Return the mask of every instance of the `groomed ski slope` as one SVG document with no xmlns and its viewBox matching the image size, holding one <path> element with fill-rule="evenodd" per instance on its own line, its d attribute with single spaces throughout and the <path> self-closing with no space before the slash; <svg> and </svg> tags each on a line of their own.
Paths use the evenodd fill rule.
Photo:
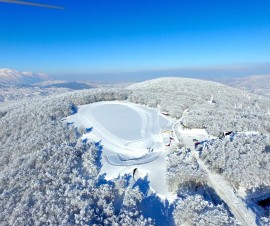
<svg viewBox="0 0 270 226">
<path fill-rule="evenodd" d="M 127 102 L 114 101 L 112 102 L 101 102 L 80 106 L 77 113 L 68 117 L 66 122 L 71 123 L 78 127 L 92 128 L 92 132 L 84 134 L 83 139 L 96 140 L 100 140 L 103 147 L 102 152 L 102 165 L 101 174 L 106 174 L 105 178 L 109 180 L 125 174 L 132 174 L 134 169 L 137 168 L 135 180 L 139 178 L 148 177 L 151 192 L 157 193 L 159 197 L 173 200 L 176 196 L 169 192 L 165 177 L 166 175 L 166 148 L 163 142 L 162 132 L 162 128 L 172 128 L 172 121 L 161 114 L 158 110 Z"/>
</svg>

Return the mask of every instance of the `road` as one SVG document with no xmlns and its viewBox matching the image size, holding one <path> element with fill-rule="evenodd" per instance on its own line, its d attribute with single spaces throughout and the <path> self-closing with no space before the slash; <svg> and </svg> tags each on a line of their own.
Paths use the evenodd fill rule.
<svg viewBox="0 0 270 226">
<path fill-rule="evenodd" d="M 253 226 L 257 225 L 256 222 L 256 215 L 252 211 L 252 210 L 248 208 L 245 202 L 236 195 L 232 188 L 224 178 L 219 174 L 211 172 L 201 159 L 199 157 L 198 153 L 195 149 L 193 139 L 201 140 L 205 140 L 209 139 L 209 137 L 205 130 L 196 129 L 192 130 L 187 130 L 181 127 L 181 123 L 176 123 L 173 128 L 179 131 L 173 133 L 181 136 L 176 138 L 184 143 L 185 147 L 190 149 L 192 154 L 196 159 L 199 165 L 207 174 L 207 181 L 208 185 L 214 189 L 216 193 L 227 205 L 237 220 L 244 226 Z"/>
</svg>

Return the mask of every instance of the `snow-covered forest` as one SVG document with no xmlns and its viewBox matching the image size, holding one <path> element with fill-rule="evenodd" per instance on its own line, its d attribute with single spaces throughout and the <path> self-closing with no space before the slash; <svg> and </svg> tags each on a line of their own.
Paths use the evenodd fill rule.
<svg viewBox="0 0 270 226">
<path fill-rule="evenodd" d="M 270 132 L 270 107 L 268 99 L 240 90 L 233 88 L 214 82 L 191 79 L 162 78 L 160 79 L 152 80 L 130 86 L 131 93 L 130 98 L 132 102 L 144 104 L 149 106 L 156 107 L 158 103 L 164 111 L 168 111 L 173 117 L 180 118 L 185 110 L 188 109 L 188 113 L 183 116 L 182 121 L 183 125 L 187 128 L 205 128 L 211 135 L 218 135 L 220 132 L 233 130 L 238 131 L 251 131 Z"/>
<path fill-rule="evenodd" d="M 108 183 L 98 176 L 100 168 L 100 152 L 101 146 L 97 143 L 86 144 L 78 142 L 78 138 L 82 135 L 78 130 L 62 122 L 62 118 L 76 111 L 76 105 L 104 100 L 122 100 L 126 99 L 125 93 L 118 90 L 94 91 L 85 91 L 43 99 L 29 100 L 10 105 L 1 106 L 1 154 L 0 195 L 1 208 L 0 221 L 2 225 L 38 225 L 42 224 L 65 225 L 91 225 L 95 224 L 100 225 L 104 224 L 111 225 L 151 225 L 152 221 L 142 216 L 137 204 L 142 201 L 143 195 L 136 186 L 133 190 L 129 185 L 129 178 L 121 178 L 117 181 Z"/>
<path fill-rule="evenodd" d="M 186 186 L 199 186 L 205 183 L 206 183 L 205 172 L 199 167 L 197 162 L 195 158 L 191 155 L 190 151 L 185 148 L 180 148 L 182 149 L 171 150 L 171 153 L 168 154 L 167 169 L 167 177 L 168 183 L 171 189 L 177 192 L 181 192 L 182 189 Z"/>
<path fill-rule="evenodd" d="M 181 142 L 168 148 L 166 177 L 170 190 L 176 193 L 177 197 L 174 202 L 169 202 L 149 193 L 147 177 L 134 182 L 131 175 L 125 175 L 109 181 L 100 175 L 102 144 L 98 139 L 87 143 L 80 139 L 85 132 L 85 128 L 75 128 L 72 124 L 68 124 L 62 119 L 77 112 L 77 108 L 81 105 L 104 101 L 129 101 L 155 108 L 160 105 L 161 111 L 169 112 L 174 120 L 180 119 L 184 128 L 205 128 L 209 134 L 216 135 L 226 130 L 239 131 L 231 137 L 209 141 L 196 149 L 203 161 L 209 169 L 225 177 L 235 189 L 244 188 L 251 192 L 263 188 L 270 188 L 269 166 L 270 158 L 270 100 L 265 98 L 216 83 L 189 79 L 165 78 L 133 85 L 126 89 L 98 89 L 84 90 L 43 97 L 38 97 L 9 102 L 0 103 L 0 225 L 40 225 L 44 224 L 61 225 L 234 225 L 240 224 L 224 201 L 208 186 L 206 174 L 188 148 L 182 146 Z M 257 224 L 266 225 L 270 222 L 269 212 L 257 215 Z M 247 131 L 259 132 L 247 134 Z"/>
<path fill-rule="evenodd" d="M 265 186 L 269 186 L 270 176 L 270 136 L 268 135 L 256 134 L 236 133 L 221 139 L 217 139 L 206 143 L 203 147 L 199 147 L 198 149 L 201 153 L 201 157 L 208 166 L 214 171 L 223 174 L 237 189 L 240 186 L 250 190 Z"/>
</svg>

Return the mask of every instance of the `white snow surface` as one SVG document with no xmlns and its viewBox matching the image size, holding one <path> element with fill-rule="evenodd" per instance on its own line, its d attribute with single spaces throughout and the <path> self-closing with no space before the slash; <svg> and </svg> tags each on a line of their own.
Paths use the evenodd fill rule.
<svg viewBox="0 0 270 226">
<path fill-rule="evenodd" d="M 176 196 L 168 191 L 168 187 L 166 183 L 166 148 L 163 142 L 162 133 L 162 128 L 172 128 L 173 123 L 170 119 L 162 115 L 158 110 L 135 104 L 128 102 L 112 101 L 114 102 L 99 102 L 86 105 L 79 107 L 77 113 L 68 117 L 66 120 L 69 123 L 74 123 L 75 127 L 93 128 L 91 132 L 83 135 L 82 139 L 86 138 L 90 140 L 100 141 L 103 147 L 102 152 L 102 165 L 101 174 L 106 174 L 105 178 L 109 180 L 116 178 L 125 174 L 132 174 L 134 169 L 138 168 L 135 180 L 141 177 L 148 177 L 151 192 L 157 193 L 159 197 L 173 201 Z"/>
<path fill-rule="evenodd" d="M 25 84 L 32 84 L 34 83 L 43 81 L 48 79 L 48 76 L 42 73 L 35 74 L 31 72 L 20 72 L 12 69 L 6 68 L 2 68 L 4 69 L 0 69 L 0 83 L 12 85 Z"/>
<path fill-rule="evenodd" d="M 227 181 L 220 175 L 216 173 L 210 171 L 204 163 L 200 158 L 194 147 L 194 143 L 193 139 L 196 139 L 200 141 L 212 139 L 217 139 L 214 137 L 208 135 L 205 129 L 184 129 L 179 122 L 182 120 L 180 119 L 175 123 L 174 127 L 180 134 L 182 140 L 185 146 L 190 149 L 192 154 L 196 159 L 200 167 L 207 173 L 207 177 L 208 185 L 213 188 L 220 198 L 226 203 L 237 220 L 244 226 L 251 226 L 256 225 L 256 215 L 252 212 L 241 198 L 239 198 Z M 247 134 L 255 134 L 257 133 L 252 131 L 250 132 L 244 132 Z"/>
</svg>

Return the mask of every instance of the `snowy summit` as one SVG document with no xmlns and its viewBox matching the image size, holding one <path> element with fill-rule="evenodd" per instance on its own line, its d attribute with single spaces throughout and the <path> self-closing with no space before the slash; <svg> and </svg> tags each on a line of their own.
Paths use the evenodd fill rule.
<svg viewBox="0 0 270 226">
<path fill-rule="evenodd" d="M 35 74 L 31 72 L 20 72 L 16 70 L 5 68 L 1 69 L 0 70 L 0 84 L 11 85 L 19 85 L 21 84 L 28 85 L 39 82 L 44 81 L 48 79 L 48 76 L 42 73 Z"/>
</svg>

